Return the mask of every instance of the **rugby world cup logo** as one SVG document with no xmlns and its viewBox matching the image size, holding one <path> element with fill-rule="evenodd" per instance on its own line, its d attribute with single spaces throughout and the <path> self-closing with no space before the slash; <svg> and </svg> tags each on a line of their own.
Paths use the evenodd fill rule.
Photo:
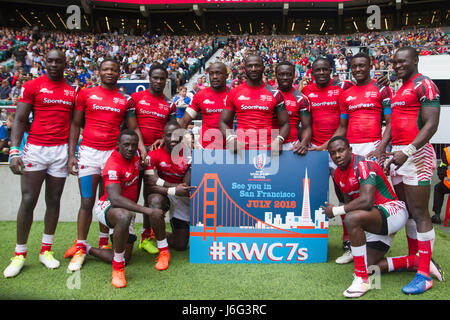
<svg viewBox="0 0 450 320">
<path fill-rule="evenodd" d="M 259 154 L 259 155 L 253 158 L 253 162 L 256 169 L 261 170 L 263 169 L 266 163 L 267 158 L 266 157 L 264 154 Z"/>
</svg>

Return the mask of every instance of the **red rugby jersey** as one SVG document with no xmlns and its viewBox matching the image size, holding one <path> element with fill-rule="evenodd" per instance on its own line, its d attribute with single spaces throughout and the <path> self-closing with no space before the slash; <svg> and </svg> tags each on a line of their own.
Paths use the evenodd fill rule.
<svg viewBox="0 0 450 320">
<path fill-rule="evenodd" d="M 42 146 L 55 146 L 68 143 L 71 113 L 75 104 L 76 94 L 74 89 L 63 81 L 56 82 L 49 79 L 46 74 L 40 77 L 24 83 L 22 95 L 19 101 L 25 103 L 33 105 L 34 116 L 27 141 L 31 144 Z"/>
<path fill-rule="evenodd" d="M 331 138 L 339 126 L 341 113 L 339 105 L 339 98 L 344 90 L 352 86 L 352 83 L 347 81 L 343 82 L 332 80 L 330 82 L 326 87 L 319 87 L 315 82 L 311 83 L 303 88 L 302 93 L 309 98 L 309 109 L 312 119 L 312 132 L 311 143 L 315 145 L 320 146 Z"/>
<path fill-rule="evenodd" d="M 130 108 L 128 102 L 129 96 L 120 93 L 117 89 L 111 90 L 106 89 L 100 86 L 96 86 L 81 90 L 78 95 L 76 101 L 75 109 L 84 112 L 86 121 L 83 133 L 81 144 L 99 150 L 111 150 L 115 148 L 117 144 L 117 140 L 120 130 L 120 126 Z M 130 111 L 128 115 L 133 115 Z"/>
<path fill-rule="evenodd" d="M 203 148 L 218 149 L 223 149 L 225 145 L 225 139 L 222 135 L 219 129 L 219 122 L 221 113 L 225 106 L 225 102 L 228 89 L 221 92 L 217 92 L 208 87 L 201 90 L 194 95 L 189 108 L 197 112 L 201 112 L 202 116 L 202 123 L 200 139 L 199 141 Z M 220 137 L 219 141 L 215 141 L 215 137 Z M 204 136 L 206 131 L 210 134 Z"/>
<path fill-rule="evenodd" d="M 300 121 L 300 117 L 303 113 L 308 111 L 309 107 L 309 102 L 307 97 L 303 94 L 293 88 L 290 91 L 286 92 L 279 91 L 282 93 L 285 103 L 286 109 L 289 115 L 290 131 L 288 137 L 285 139 L 284 143 L 294 142 L 298 140 L 298 124 Z M 280 127 L 276 114 L 274 116 L 272 125 L 273 129 L 279 129 Z"/>
<path fill-rule="evenodd" d="M 148 154 L 149 160 L 149 164 L 145 170 L 156 169 L 159 177 L 164 180 L 170 183 L 174 183 L 178 184 L 183 182 L 184 177 L 189 169 L 190 167 L 187 160 L 182 155 L 182 150 L 179 155 L 173 158 L 164 145 L 162 148 L 151 151 L 150 150 Z"/>
<path fill-rule="evenodd" d="M 102 201 L 108 200 L 108 195 L 106 189 L 107 186 L 114 183 L 119 183 L 121 186 L 121 195 L 135 202 L 137 197 L 138 189 L 139 167 L 140 158 L 136 155 L 133 159 L 129 160 L 125 159 L 117 150 L 114 150 L 106 162 L 102 175 L 104 183 L 104 193 L 100 199 Z"/>
<path fill-rule="evenodd" d="M 358 198 L 360 194 L 360 187 L 364 184 L 370 184 L 376 187 L 374 202 L 374 205 L 378 205 L 398 199 L 382 169 L 376 162 L 367 160 L 362 156 L 353 154 L 353 157 L 350 165 L 343 171 L 338 167 L 334 172 L 333 179 L 339 187 L 342 192 L 347 194 L 354 199 Z"/>
<path fill-rule="evenodd" d="M 271 143 L 271 133 L 274 114 L 280 110 L 284 110 L 285 106 L 284 99 L 280 91 L 267 84 L 264 84 L 258 87 L 251 87 L 244 83 L 232 89 L 228 94 L 226 100 L 225 109 L 235 112 L 237 123 L 237 134 L 239 141 L 248 143 L 246 148 L 264 148 Z M 266 133 L 264 136 L 264 129 Z"/>
<path fill-rule="evenodd" d="M 138 126 L 142 134 L 145 146 L 150 146 L 158 139 L 162 138 L 164 126 L 171 117 L 176 117 L 176 107 L 174 103 L 164 95 L 160 96 L 153 95 L 147 90 L 133 93 L 129 102 L 130 106 L 130 109 L 134 109 Z"/>
<path fill-rule="evenodd" d="M 392 145 L 408 145 L 414 140 L 423 125 L 421 114 L 420 110 L 422 106 L 427 107 L 440 107 L 440 92 L 436 85 L 429 78 L 418 73 L 400 87 L 392 99 L 392 114 L 391 121 Z"/>
<path fill-rule="evenodd" d="M 392 89 L 389 87 L 381 87 L 377 85 L 376 80 L 372 80 L 369 84 L 362 86 L 354 86 L 344 91 L 340 98 L 341 117 L 348 119 L 347 137 L 350 143 L 362 143 L 373 142 L 381 139 L 382 135 L 381 124 L 384 114 L 391 114 L 391 108 Z"/>
</svg>

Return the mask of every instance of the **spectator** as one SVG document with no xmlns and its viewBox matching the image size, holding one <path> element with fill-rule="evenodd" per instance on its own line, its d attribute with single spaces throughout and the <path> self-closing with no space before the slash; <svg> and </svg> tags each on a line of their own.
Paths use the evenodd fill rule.
<svg viewBox="0 0 450 320">
<path fill-rule="evenodd" d="M 6 124 L 0 126 L 0 162 L 7 162 L 9 157 L 9 150 L 11 142 L 11 132 L 12 126 L 14 121 L 15 113 L 12 113 L 7 115 L 6 120 Z"/>
<path fill-rule="evenodd" d="M 10 97 L 11 89 L 9 81 L 5 79 L 5 80 L 2 81 L 0 89 L 0 99 L 3 103 L 4 104 L 9 104 L 11 99 Z"/>
<path fill-rule="evenodd" d="M 190 103 L 192 99 L 187 95 L 187 89 L 184 85 L 179 88 L 179 93 L 173 100 L 177 108 L 177 118 L 182 118 L 186 109 L 186 108 Z"/>
<path fill-rule="evenodd" d="M 433 224 L 441 224 L 440 214 L 441 212 L 445 194 L 450 194 L 450 150 L 449 146 L 444 148 L 440 165 L 437 170 L 437 174 L 440 181 L 436 184 L 434 188 L 433 203 L 433 209 L 434 215 L 431 219 Z"/>
</svg>

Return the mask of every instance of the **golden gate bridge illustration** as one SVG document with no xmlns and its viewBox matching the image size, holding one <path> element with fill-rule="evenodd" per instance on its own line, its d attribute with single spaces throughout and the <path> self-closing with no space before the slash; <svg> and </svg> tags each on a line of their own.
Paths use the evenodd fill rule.
<svg viewBox="0 0 450 320">
<path fill-rule="evenodd" d="M 202 236 L 204 241 L 208 237 L 213 237 L 215 242 L 217 237 L 263 237 L 286 238 L 325 238 L 328 236 L 326 231 L 329 223 L 322 209 L 315 210 L 315 221 L 311 220 L 310 198 L 309 193 L 310 185 L 310 181 L 305 168 L 305 177 L 303 180 L 303 199 L 301 216 L 295 216 L 293 211 L 287 212 L 284 224 L 280 214 L 273 216 L 272 212 L 265 212 L 264 221 L 257 218 L 247 211 L 241 208 L 229 195 L 221 183 L 217 173 L 205 173 L 199 185 L 196 190 L 191 196 L 191 210 L 193 222 L 191 226 L 190 236 Z"/>
</svg>

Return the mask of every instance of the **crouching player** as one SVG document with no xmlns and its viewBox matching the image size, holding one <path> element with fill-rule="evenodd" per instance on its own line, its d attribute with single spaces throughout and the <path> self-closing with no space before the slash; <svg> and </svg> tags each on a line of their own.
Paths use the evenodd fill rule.
<svg viewBox="0 0 450 320">
<path fill-rule="evenodd" d="M 114 230 L 112 238 L 113 250 L 105 249 L 89 248 L 89 254 L 93 255 L 107 262 L 112 262 L 113 269 L 112 274 L 112 285 L 118 288 L 126 286 L 124 267 L 131 257 L 133 244 L 136 239 L 134 232 L 135 211 L 150 216 L 162 216 L 162 210 L 141 206 L 136 203 L 139 172 L 139 158 L 136 153 L 139 139 L 137 134 L 133 131 L 128 129 L 123 131 L 119 134 L 118 141 L 118 148 L 111 154 L 106 163 L 103 172 L 103 176 L 105 188 L 104 194 L 95 205 L 94 211 L 99 221 L 103 224 Z"/>
<path fill-rule="evenodd" d="M 189 236 L 189 223 L 190 219 L 189 210 L 190 182 L 190 164 L 187 159 L 183 155 L 183 151 L 181 141 L 183 137 L 181 128 L 176 120 L 171 120 L 165 125 L 163 133 L 163 147 L 149 152 L 148 154 L 149 164 L 144 173 L 144 182 L 150 190 L 150 193 L 147 200 L 150 208 L 158 209 L 162 210 L 160 215 L 155 214 L 150 216 L 150 222 L 151 226 L 154 231 L 159 254 L 155 268 L 161 271 L 167 269 L 169 264 L 170 259 L 169 246 L 178 251 L 186 250 L 188 246 Z M 171 218 L 170 221 L 173 233 L 166 233 L 165 214 L 169 210 Z"/>
<path fill-rule="evenodd" d="M 391 267 L 393 259 L 405 260 L 401 258 L 385 258 L 385 254 L 389 249 L 395 233 L 404 227 L 408 218 L 408 214 L 405 203 L 398 199 L 382 169 L 375 161 L 365 160 L 363 156 L 353 154 L 348 140 L 340 135 L 329 140 L 328 149 L 331 158 L 337 166 L 333 178 L 344 195 L 345 205 L 336 207 L 327 203 L 327 207 L 322 207 L 329 218 L 339 215 L 346 214 L 344 222 L 348 231 L 355 268 L 353 284 L 342 294 L 349 298 L 359 297 L 371 289 L 368 277 L 368 271 L 367 266 L 378 265 L 381 271 L 394 271 L 395 269 Z M 441 281 L 442 275 L 438 266 L 432 261 L 430 267 L 431 273 Z M 410 261 L 409 269 L 406 262 L 404 267 L 412 271 L 418 264 L 414 261 Z"/>
</svg>

